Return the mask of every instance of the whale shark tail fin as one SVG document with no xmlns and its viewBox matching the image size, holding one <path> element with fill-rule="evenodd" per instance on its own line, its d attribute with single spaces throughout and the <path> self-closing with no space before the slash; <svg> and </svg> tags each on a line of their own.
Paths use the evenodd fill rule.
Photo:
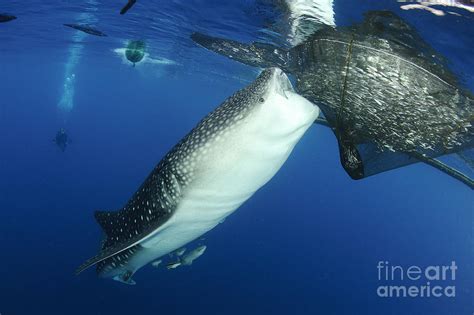
<svg viewBox="0 0 474 315">
<path fill-rule="evenodd" d="M 286 72 L 290 70 L 291 64 L 290 52 L 270 44 L 254 42 L 250 44 L 240 43 L 236 41 L 209 36 L 201 33 L 192 33 L 191 38 L 194 42 L 207 49 L 247 65 L 263 68 L 274 67 L 278 67 Z"/>
</svg>

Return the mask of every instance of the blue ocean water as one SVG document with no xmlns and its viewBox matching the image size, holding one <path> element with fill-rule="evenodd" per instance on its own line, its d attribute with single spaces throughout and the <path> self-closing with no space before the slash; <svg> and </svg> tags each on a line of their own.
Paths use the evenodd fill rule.
<svg viewBox="0 0 474 315">
<path fill-rule="evenodd" d="M 119 210 L 166 152 L 204 116 L 236 91 L 252 81 L 259 71 L 231 61 L 196 46 L 188 37 L 195 31 L 246 41 L 270 38 L 280 40 L 267 26 L 282 17 L 271 10 L 270 1 L 215 1 L 209 0 L 139 1 L 124 17 L 117 14 L 124 1 L 5 1 L 0 4 L 0 11 L 16 15 L 18 20 L 0 24 L 0 135 L 0 314 L 351 314 L 458 315 L 474 313 L 474 201 L 471 189 L 427 165 L 416 164 L 357 181 L 351 180 L 340 166 L 337 143 L 331 131 L 321 126 L 312 127 L 297 146 L 285 165 L 273 179 L 222 224 L 205 235 L 206 253 L 191 266 L 174 269 L 145 267 L 134 276 L 137 286 L 97 278 L 93 269 L 75 277 L 74 271 L 82 262 L 97 252 L 102 234 L 93 217 L 94 210 Z M 336 25 L 349 25 L 360 20 L 367 10 L 390 9 L 414 26 L 430 45 L 447 57 L 451 69 L 459 75 L 465 87 L 474 92 L 474 43 L 474 13 L 457 8 L 441 8 L 456 13 L 440 17 L 421 10 L 402 10 L 396 1 L 334 1 Z M 455 280 L 432 281 L 431 285 L 456 286 L 456 297 L 383 298 L 377 295 L 379 261 L 406 267 L 451 265 L 453 260 L 458 268 Z M 143 39 L 147 42 L 148 62 L 132 67 L 114 50 L 124 48 L 129 39 Z M 63 23 L 87 23 L 95 25 L 109 37 L 94 37 L 66 28 Z M 66 129 L 72 142 L 62 153 L 52 140 L 60 128 Z M 389 283 L 411 285 L 407 280 Z"/>
</svg>

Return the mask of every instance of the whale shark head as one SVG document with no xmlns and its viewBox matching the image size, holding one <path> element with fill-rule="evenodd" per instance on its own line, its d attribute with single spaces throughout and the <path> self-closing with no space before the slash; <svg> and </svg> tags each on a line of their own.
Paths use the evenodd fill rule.
<svg viewBox="0 0 474 315">
<path fill-rule="evenodd" d="M 265 100 L 270 96 L 275 93 L 283 97 L 288 98 L 291 93 L 295 93 L 294 89 L 288 77 L 281 69 L 276 67 L 274 67 L 263 70 L 257 79 L 254 84 L 255 88 L 256 95 Z M 248 88 L 252 89 L 252 85 Z M 258 100 L 261 102 L 261 99 Z M 259 94 L 259 90 L 261 91 Z"/>
<path fill-rule="evenodd" d="M 279 131 L 283 133 L 294 128 L 298 129 L 298 126 L 307 126 L 314 122 L 313 115 L 319 116 L 319 108 L 295 91 L 292 84 L 284 71 L 277 67 L 274 67 L 263 70 L 256 82 L 261 81 L 262 89 L 262 93 L 258 95 L 261 108 L 266 111 L 267 115 L 273 117 L 274 121 L 273 128 L 275 132 Z"/>
<path fill-rule="evenodd" d="M 319 113 L 319 108 L 305 98 L 300 95 L 294 90 L 293 86 L 288 77 L 283 70 L 278 67 L 271 67 L 262 71 L 253 84 L 235 94 L 230 100 L 235 97 L 239 98 L 245 103 L 247 108 L 258 109 L 263 112 L 267 119 L 272 121 L 272 129 L 281 136 L 287 131 L 300 126 L 305 126 L 314 122 L 311 117 L 316 113 L 316 117 Z"/>
</svg>

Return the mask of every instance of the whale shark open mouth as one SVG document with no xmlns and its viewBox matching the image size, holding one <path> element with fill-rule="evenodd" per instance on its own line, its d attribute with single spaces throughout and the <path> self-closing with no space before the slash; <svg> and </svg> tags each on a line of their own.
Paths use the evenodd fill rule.
<svg viewBox="0 0 474 315">
<path fill-rule="evenodd" d="M 276 86 L 276 92 L 287 99 L 289 98 L 289 94 L 295 92 L 295 91 L 291 82 L 286 74 L 281 69 L 277 68 L 275 70 L 274 78 Z"/>
</svg>

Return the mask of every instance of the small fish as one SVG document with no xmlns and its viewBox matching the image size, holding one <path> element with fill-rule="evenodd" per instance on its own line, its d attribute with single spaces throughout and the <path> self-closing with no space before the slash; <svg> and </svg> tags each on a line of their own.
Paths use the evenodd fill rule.
<svg viewBox="0 0 474 315">
<path fill-rule="evenodd" d="M 182 263 L 179 261 L 175 262 L 174 262 L 167 264 L 166 268 L 169 270 L 171 269 L 175 269 L 180 266 L 181 266 Z"/>
<path fill-rule="evenodd" d="M 175 253 L 177 256 L 181 256 L 185 253 L 186 249 L 184 246 L 183 248 L 181 248 L 175 251 Z"/>
<path fill-rule="evenodd" d="M 120 14 L 122 15 L 126 13 L 136 2 L 136 0 L 128 0 L 128 3 L 121 9 Z"/>
<path fill-rule="evenodd" d="M 186 250 L 186 248 L 182 248 L 176 251 L 175 252 L 175 253 L 178 257 L 178 261 L 167 264 L 167 268 L 168 270 L 172 269 L 176 269 L 178 267 L 182 265 L 188 265 L 186 266 L 192 265 L 193 261 L 202 255 L 206 249 L 206 246 L 201 246 L 189 252 L 186 256 L 185 255 L 182 259 L 178 256 L 182 256 Z"/>
<path fill-rule="evenodd" d="M 162 262 L 162 260 L 159 260 L 152 262 L 151 265 L 156 268 L 160 267 L 159 266 Z"/>
<path fill-rule="evenodd" d="M 90 26 L 81 24 L 64 24 L 64 26 L 70 27 L 75 29 L 86 33 L 91 35 L 104 37 L 108 36 L 106 34 Z"/>
<path fill-rule="evenodd" d="M 190 252 L 185 256 L 183 258 L 181 261 L 181 264 L 184 265 L 192 265 L 193 261 L 200 257 L 205 251 L 207 247 L 204 245 L 202 246 L 200 246 Z"/>
<path fill-rule="evenodd" d="M 1 14 L 0 12 L 0 23 L 7 22 L 17 19 L 17 17 L 9 14 Z"/>
</svg>

